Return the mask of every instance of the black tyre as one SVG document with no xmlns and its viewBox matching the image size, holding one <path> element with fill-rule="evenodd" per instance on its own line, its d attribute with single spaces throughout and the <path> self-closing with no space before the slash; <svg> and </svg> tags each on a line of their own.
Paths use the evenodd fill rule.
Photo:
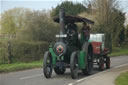
<svg viewBox="0 0 128 85">
<path fill-rule="evenodd" d="M 93 67 L 93 61 L 92 57 L 90 53 L 87 54 L 86 69 L 82 69 L 83 74 L 86 75 L 90 75 L 92 73 Z"/>
<path fill-rule="evenodd" d="M 85 57 L 86 58 L 85 61 L 86 65 L 85 69 L 82 69 L 82 73 L 85 75 L 90 75 L 92 73 L 93 69 L 93 54 L 91 46 L 90 48 L 89 46 L 86 42 L 85 44 L 87 44 L 83 46 L 83 50 L 84 50 L 86 54 Z"/>
<path fill-rule="evenodd" d="M 77 52 L 73 52 L 71 56 L 70 62 L 70 66 L 71 74 L 72 79 L 76 79 L 78 75 L 78 69 L 79 71 L 78 66 L 78 56 Z"/>
<path fill-rule="evenodd" d="M 67 68 L 62 68 L 60 69 L 57 65 L 54 69 L 55 73 L 59 75 L 61 75 L 65 73 L 66 69 Z"/>
<path fill-rule="evenodd" d="M 106 63 L 105 61 L 106 67 L 106 69 L 109 69 L 110 67 L 110 57 L 107 56 L 106 59 Z"/>
<path fill-rule="evenodd" d="M 102 57 L 100 57 L 99 62 L 99 70 L 102 71 L 104 70 L 104 58 Z"/>
<path fill-rule="evenodd" d="M 47 78 L 51 78 L 52 72 L 52 57 L 50 53 L 51 52 L 46 51 L 48 52 L 45 52 L 43 62 L 43 68 L 44 76 Z"/>
</svg>

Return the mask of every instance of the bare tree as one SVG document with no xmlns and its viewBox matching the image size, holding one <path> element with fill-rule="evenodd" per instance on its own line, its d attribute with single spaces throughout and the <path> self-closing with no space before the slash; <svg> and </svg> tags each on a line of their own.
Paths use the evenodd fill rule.
<svg viewBox="0 0 128 85">
<path fill-rule="evenodd" d="M 86 7 L 90 7 L 91 6 L 92 13 L 96 14 L 97 12 L 97 19 L 100 24 L 105 23 L 109 23 L 111 18 L 113 8 L 114 9 L 115 8 L 119 8 L 118 3 L 118 1 L 116 0 L 84 0 L 84 4 Z"/>
<path fill-rule="evenodd" d="M 121 23 L 121 26 L 123 21 L 120 21 L 116 22 L 117 20 L 116 16 L 117 18 L 119 15 L 119 19 L 122 15 L 123 17 L 123 13 L 121 16 L 120 12 L 119 12 L 115 10 L 119 10 L 120 11 L 119 7 L 118 0 L 84 0 L 85 7 L 86 6 L 92 5 L 91 6 L 91 12 L 92 10 L 91 14 L 94 15 L 96 15 L 95 19 L 98 23 L 97 25 L 96 23 L 98 30 L 98 32 L 104 32 L 108 37 L 107 36 L 107 41 L 110 41 L 112 40 L 112 42 L 116 42 L 114 41 L 117 40 L 119 34 L 122 28 L 120 26 L 120 28 L 115 25 L 119 25 L 117 24 Z M 112 30 L 116 30 L 116 32 L 114 31 Z M 107 42 L 109 43 L 111 42 Z"/>
</svg>

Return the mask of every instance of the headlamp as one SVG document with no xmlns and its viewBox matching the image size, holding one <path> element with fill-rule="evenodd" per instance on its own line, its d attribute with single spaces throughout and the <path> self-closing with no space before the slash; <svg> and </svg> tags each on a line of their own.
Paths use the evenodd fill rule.
<svg viewBox="0 0 128 85">
<path fill-rule="evenodd" d="M 56 50 L 58 53 L 62 53 L 64 50 L 63 46 L 62 45 L 58 45 L 56 49 Z"/>
</svg>

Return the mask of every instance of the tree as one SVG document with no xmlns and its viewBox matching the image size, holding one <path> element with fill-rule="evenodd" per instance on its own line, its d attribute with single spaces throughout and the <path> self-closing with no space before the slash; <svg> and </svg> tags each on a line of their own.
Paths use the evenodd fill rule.
<svg viewBox="0 0 128 85">
<path fill-rule="evenodd" d="M 21 30 L 19 34 L 18 32 L 19 36 L 19 38 L 21 38 L 25 40 L 38 41 L 45 41 L 50 42 L 54 40 L 55 39 L 55 35 L 58 31 L 58 25 L 53 22 L 49 16 L 48 15 L 47 17 L 48 13 L 44 11 L 30 11 L 32 12 L 27 12 L 25 16 L 26 16 L 24 27 L 25 28 Z"/>
<path fill-rule="evenodd" d="M 125 40 L 125 28 L 124 28 L 122 29 L 121 30 L 119 36 L 119 41 L 118 41 L 121 46 L 122 42 L 126 41 Z"/>
<path fill-rule="evenodd" d="M 43 11 L 45 10 L 41 11 L 33 11 L 28 9 L 22 8 L 13 8 L 15 9 L 10 9 L 3 13 L 2 15 L 1 22 L 0 22 L 2 26 L 2 30 L 1 28 L 2 33 L 10 35 L 16 35 L 17 39 L 29 40 L 36 41 L 45 41 L 49 42 L 54 40 L 55 39 L 55 35 L 57 31 L 58 33 L 58 25 L 53 22 L 53 20 L 51 20 L 50 16 L 47 15 L 50 13 Z"/>
<path fill-rule="evenodd" d="M 120 33 L 124 27 L 123 23 L 124 24 L 125 17 L 124 19 L 124 13 L 122 13 L 122 12 L 119 8 L 118 1 L 116 0 L 87 0 L 89 1 L 84 3 L 88 3 L 84 5 L 88 6 L 86 5 L 91 5 L 91 12 L 92 10 L 91 14 L 96 16 L 95 19 L 97 23 L 95 25 L 96 32 L 105 33 L 106 35 L 106 47 L 110 47 L 111 49 L 112 44 L 111 46 L 111 41 L 114 47 L 115 46 L 119 43 L 119 37 Z"/>
<path fill-rule="evenodd" d="M 58 4 L 57 7 L 52 9 L 53 10 L 51 14 L 52 17 L 54 17 L 58 16 L 59 10 L 60 8 L 64 8 L 66 12 L 67 15 L 76 15 L 82 12 L 86 11 L 86 8 L 83 4 L 79 3 L 74 3 L 70 1 L 66 1 L 62 2 L 59 6 Z"/>
<path fill-rule="evenodd" d="M 125 19 L 125 13 L 123 13 L 119 10 L 115 9 L 113 9 L 112 16 L 112 20 L 111 24 L 113 24 L 111 26 L 112 30 L 111 28 L 112 34 L 112 40 L 114 45 L 115 43 L 115 46 L 122 43 L 125 39 L 125 31 L 124 33 L 125 29 L 124 25 Z"/>
<path fill-rule="evenodd" d="M 1 23 L 1 14 L 0 17 L 0 34 L 1 32 L 1 26 L 2 28 Z"/>
<path fill-rule="evenodd" d="M 128 39 L 128 24 L 126 27 L 126 36 Z"/>
<path fill-rule="evenodd" d="M 23 28 L 24 24 L 25 13 L 28 11 L 29 11 L 29 9 L 21 8 L 13 8 L 15 9 L 10 9 L 4 12 L 1 16 L 1 27 L 2 25 L 1 29 L 2 33 L 11 35 L 15 35 L 18 30 Z"/>
</svg>

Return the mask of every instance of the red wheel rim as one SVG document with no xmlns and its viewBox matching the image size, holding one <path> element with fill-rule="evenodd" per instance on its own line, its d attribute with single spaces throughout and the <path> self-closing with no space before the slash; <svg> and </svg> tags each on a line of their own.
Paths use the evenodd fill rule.
<svg viewBox="0 0 128 85">
<path fill-rule="evenodd" d="M 104 69 L 104 63 L 102 63 L 101 68 Z"/>
</svg>

